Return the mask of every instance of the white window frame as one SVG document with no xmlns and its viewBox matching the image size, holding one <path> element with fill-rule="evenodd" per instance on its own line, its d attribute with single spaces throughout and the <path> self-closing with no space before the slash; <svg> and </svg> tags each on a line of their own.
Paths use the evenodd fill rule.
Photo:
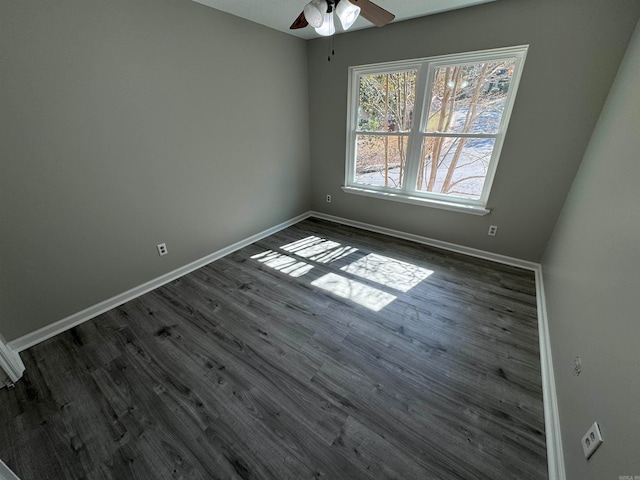
<svg viewBox="0 0 640 480">
<path fill-rule="evenodd" d="M 432 57 L 349 67 L 349 78 L 347 124 L 347 137 L 344 192 L 350 193 L 480 215 L 488 214 L 487 204 L 515 100 L 528 48 L 528 45 L 518 46 Z M 509 85 L 509 91 L 497 134 L 426 133 L 426 111 L 430 105 L 429 96 L 436 69 L 445 66 L 502 60 L 506 58 L 515 58 L 514 72 Z M 471 199 L 438 193 L 419 191 L 415 187 L 420 161 L 423 138 L 433 136 L 487 138 L 496 138 L 480 198 Z M 359 89 L 360 77 L 375 74 L 393 73 L 408 70 L 417 70 L 413 124 L 409 132 L 357 132 Z M 405 177 L 402 188 L 395 188 L 355 183 L 356 149 L 357 134 L 408 136 L 405 170 Z"/>
</svg>

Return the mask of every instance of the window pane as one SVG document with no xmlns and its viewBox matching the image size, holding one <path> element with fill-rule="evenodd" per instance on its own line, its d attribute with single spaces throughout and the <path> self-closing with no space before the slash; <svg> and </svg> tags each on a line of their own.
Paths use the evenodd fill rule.
<svg viewBox="0 0 640 480">
<path fill-rule="evenodd" d="M 357 135 L 357 144 L 355 174 L 355 182 L 366 185 L 385 186 L 393 188 L 401 188 L 404 175 L 407 146 L 407 137 L 398 135 Z"/>
<path fill-rule="evenodd" d="M 480 198 L 495 142 L 495 138 L 481 138 L 483 139 L 452 137 L 425 137 L 423 144 L 422 153 L 416 188 L 421 191 L 431 192 L 472 199 Z"/>
<path fill-rule="evenodd" d="M 413 70 L 386 74 L 366 75 L 359 76 L 358 118 L 357 123 L 357 130 L 368 132 L 405 132 L 410 131 L 415 100 L 415 87 L 417 71 Z"/>
<path fill-rule="evenodd" d="M 430 97 L 431 101 L 427 119 L 426 132 L 457 133 L 479 133 L 494 134 L 498 133 L 515 65 L 515 58 L 506 60 L 449 66 L 436 68 Z"/>
</svg>

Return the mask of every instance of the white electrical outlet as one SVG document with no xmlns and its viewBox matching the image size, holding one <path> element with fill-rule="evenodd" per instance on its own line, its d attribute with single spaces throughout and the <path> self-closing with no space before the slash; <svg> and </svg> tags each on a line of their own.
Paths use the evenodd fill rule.
<svg viewBox="0 0 640 480">
<path fill-rule="evenodd" d="M 488 235 L 491 236 L 496 236 L 498 227 L 495 225 L 490 225 L 488 232 Z"/>
<path fill-rule="evenodd" d="M 582 445 L 585 457 L 585 458 L 589 459 L 593 454 L 598 447 L 602 444 L 603 440 L 599 427 L 598 423 L 594 422 L 587 432 L 582 438 Z"/>
<path fill-rule="evenodd" d="M 331 203 L 332 200 L 331 195 L 327 194 L 326 197 L 326 201 L 327 203 Z"/>
<path fill-rule="evenodd" d="M 164 256 L 164 255 L 168 254 L 166 243 L 162 243 L 157 245 L 157 249 L 160 256 Z"/>
</svg>

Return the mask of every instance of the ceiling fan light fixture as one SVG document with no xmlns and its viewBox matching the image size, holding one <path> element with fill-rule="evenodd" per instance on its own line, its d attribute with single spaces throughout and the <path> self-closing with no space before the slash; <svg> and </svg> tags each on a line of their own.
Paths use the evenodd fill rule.
<svg viewBox="0 0 640 480">
<path fill-rule="evenodd" d="M 327 9 L 327 4 L 325 0 L 311 0 L 304 8 L 304 16 L 307 20 L 308 24 L 315 28 L 320 28 L 323 24 Z"/>
<path fill-rule="evenodd" d="M 333 11 L 324 13 L 323 22 L 319 28 L 315 28 L 315 30 L 319 35 L 324 36 L 332 36 L 335 32 L 335 27 L 333 19 Z"/>
<path fill-rule="evenodd" d="M 340 0 L 336 7 L 336 13 L 339 18 L 344 30 L 348 30 L 353 24 L 359 16 L 361 9 L 359 6 L 354 5 L 347 0 Z"/>
</svg>

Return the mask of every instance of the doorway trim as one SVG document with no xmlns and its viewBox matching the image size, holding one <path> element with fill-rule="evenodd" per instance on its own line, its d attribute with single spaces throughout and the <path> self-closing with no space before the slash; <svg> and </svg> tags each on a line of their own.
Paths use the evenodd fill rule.
<svg viewBox="0 0 640 480">
<path fill-rule="evenodd" d="M 12 383 L 17 382 L 22 376 L 25 370 L 24 364 L 18 352 L 7 346 L 0 337 L 0 366 L 9 378 Z"/>
</svg>

